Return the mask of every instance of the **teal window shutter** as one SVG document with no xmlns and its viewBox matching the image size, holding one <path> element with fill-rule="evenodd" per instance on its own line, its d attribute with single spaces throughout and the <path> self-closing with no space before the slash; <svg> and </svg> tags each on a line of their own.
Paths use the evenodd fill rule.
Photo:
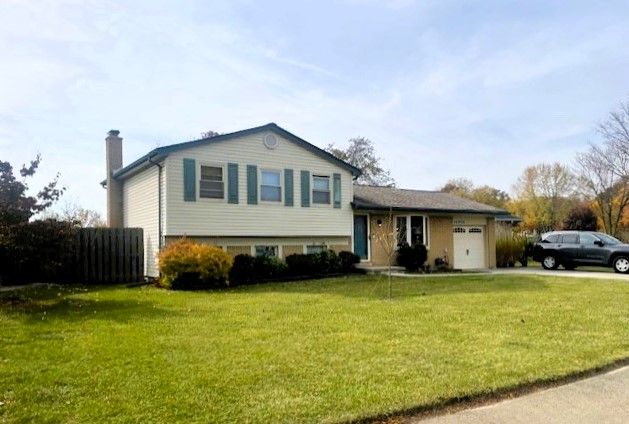
<svg viewBox="0 0 629 424">
<path fill-rule="evenodd" d="M 310 207 L 310 172 L 301 170 L 301 207 Z"/>
<path fill-rule="evenodd" d="M 194 159 L 189 159 L 183 158 L 183 168 L 184 190 L 184 201 L 196 201 L 196 164 Z"/>
<path fill-rule="evenodd" d="M 238 196 L 238 184 L 239 186 L 238 177 L 238 164 L 234 163 L 228 163 L 228 203 L 238 204 L 239 201 Z"/>
<path fill-rule="evenodd" d="M 333 173 L 333 196 L 334 208 L 341 208 L 341 175 L 337 173 Z"/>
<path fill-rule="evenodd" d="M 257 179 L 257 166 L 253 165 L 247 165 L 247 203 L 250 204 L 254 204 L 254 205 L 258 203 L 258 195 L 257 190 L 258 186 Z"/>
<path fill-rule="evenodd" d="M 294 192 L 293 183 L 293 169 L 284 169 L 284 180 L 285 202 L 285 206 L 290 206 L 292 207 L 294 203 L 293 198 L 293 190 Z"/>
</svg>

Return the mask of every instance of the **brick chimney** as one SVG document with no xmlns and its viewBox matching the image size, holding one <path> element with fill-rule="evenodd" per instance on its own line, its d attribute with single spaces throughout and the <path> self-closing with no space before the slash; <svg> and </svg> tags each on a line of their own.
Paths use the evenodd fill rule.
<svg viewBox="0 0 629 424">
<path fill-rule="evenodd" d="M 110 130 L 106 139 L 106 168 L 107 176 L 106 180 L 107 188 L 107 223 L 109 228 L 123 227 L 122 204 L 122 185 L 119 181 L 112 179 L 113 172 L 122 167 L 122 139 L 119 135 L 120 131 L 116 130 Z"/>
</svg>

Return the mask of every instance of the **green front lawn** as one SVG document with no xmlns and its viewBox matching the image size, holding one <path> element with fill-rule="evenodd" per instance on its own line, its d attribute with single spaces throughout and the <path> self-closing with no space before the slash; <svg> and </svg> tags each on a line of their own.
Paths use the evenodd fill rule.
<svg viewBox="0 0 629 424">
<path fill-rule="evenodd" d="M 387 413 L 439 402 L 449 398 L 484 393 L 542 379 L 554 378 L 629 357 L 629 284 L 622 281 L 582 280 L 548 277 L 471 275 L 394 280 L 394 300 L 386 300 L 386 280 L 382 277 L 361 277 L 254 286 L 214 292 L 172 292 L 151 288 L 52 289 L 0 295 L 0 421 L 73 422 L 128 421 L 147 422 L 270 422 L 341 421 Z"/>
</svg>

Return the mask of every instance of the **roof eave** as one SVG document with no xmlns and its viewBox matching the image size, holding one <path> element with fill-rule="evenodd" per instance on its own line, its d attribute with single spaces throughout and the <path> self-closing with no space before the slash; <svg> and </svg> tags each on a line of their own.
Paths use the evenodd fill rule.
<svg viewBox="0 0 629 424">
<path fill-rule="evenodd" d="M 264 131 L 272 131 L 310 151 L 323 159 L 333 162 L 351 173 L 354 178 L 359 177 L 362 173 L 359 169 L 348 163 L 339 159 L 330 153 L 304 140 L 273 123 L 264 125 L 235 132 L 171 145 L 157 148 L 128 165 L 114 172 L 113 177 L 117 179 L 125 178 L 139 171 L 134 168 L 145 166 L 140 170 L 145 169 L 146 162 L 151 158 L 154 160 L 160 160 L 166 157 L 169 153 L 180 150 L 206 144 L 230 140 L 236 138 Z M 161 155 L 159 159 L 156 156 Z"/>
<path fill-rule="evenodd" d="M 483 210 L 467 209 L 463 208 L 459 209 L 447 208 L 427 208 L 405 207 L 398 207 L 378 205 L 357 205 L 352 201 L 352 207 L 354 210 L 371 211 L 376 211 L 380 212 L 384 211 L 403 212 L 418 212 L 441 213 L 458 213 L 473 214 L 490 215 L 495 216 L 504 213 L 503 211 L 487 210 Z"/>
</svg>

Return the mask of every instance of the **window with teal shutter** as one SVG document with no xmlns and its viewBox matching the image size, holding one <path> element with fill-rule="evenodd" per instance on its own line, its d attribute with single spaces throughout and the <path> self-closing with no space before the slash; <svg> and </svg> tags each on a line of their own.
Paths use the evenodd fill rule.
<svg viewBox="0 0 629 424">
<path fill-rule="evenodd" d="M 310 207 L 310 172 L 301 170 L 301 207 Z"/>
<path fill-rule="evenodd" d="M 294 192 L 293 183 L 293 169 L 285 169 L 284 171 L 285 189 L 284 187 L 285 193 L 285 206 L 293 206 L 294 202 L 293 197 L 293 190 Z"/>
<path fill-rule="evenodd" d="M 258 204 L 257 181 L 257 166 L 253 165 L 247 165 L 247 204 Z"/>
<path fill-rule="evenodd" d="M 340 208 L 341 206 L 341 175 L 337 173 L 333 174 L 333 190 L 334 208 Z"/>
<path fill-rule="evenodd" d="M 194 159 L 189 159 L 183 158 L 183 169 L 184 191 L 184 201 L 196 201 L 196 164 Z"/>
<path fill-rule="evenodd" d="M 232 163 L 228 163 L 228 203 L 237 204 L 239 203 L 238 194 L 238 164 Z"/>
</svg>

